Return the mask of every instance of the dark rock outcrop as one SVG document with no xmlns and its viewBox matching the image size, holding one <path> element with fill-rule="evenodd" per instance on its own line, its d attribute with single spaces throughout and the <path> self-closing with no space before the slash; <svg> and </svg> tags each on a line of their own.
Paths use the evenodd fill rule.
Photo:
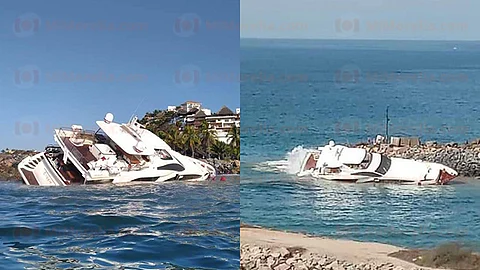
<svg viewBox="0 0 480 270">
<path fill-rule="evenodd" d="M 11 150 L 5 149 L 0 154 L 0 180 L 21 180 L 21 177 L 18 171 L 17 166 L 25 157 L 34 155 L 38 152 L 30 150 Z"/>
<path fill-rule="evenodd" d="M 213 166 L 216 170 L 218 175 L 219 174 L 239 174 L 240 172 L 240 161 L 238 160 L 229 160 L 209 159 L 205 159 L 204 161 L 209 164 Z"/>
</svg>

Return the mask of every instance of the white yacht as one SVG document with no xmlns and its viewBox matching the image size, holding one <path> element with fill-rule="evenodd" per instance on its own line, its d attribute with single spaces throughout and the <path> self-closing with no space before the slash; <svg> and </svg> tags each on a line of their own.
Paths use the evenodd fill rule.
<svg viewBox="0 0 480 270">
<path fill-rule="evenodd" d="M 201 181 L 215 178 L 216 174 L 214 167 L 204 162 L 181 154 L 175 151 L 161 139 L 138 122 L 138 118 L 134 117 L 126 124 L 113 123 L 113 114 L 107 113 L 104 120 L 95 122 L 100 127 L 96 132 L 85 130 L 79 125 L 73 125 L 69 128 L 54 129 L 54 140 L 59 145 L 46 147 L 44 152 L 26 158 L 20 162 L 18 168 L 26 185 L 55 186 L 63 186 L 76 183 L 81 184 L 147 182 L 159 182 L 179 180 Z"/>
<path fill-rule="evenodd" d="M 345 146 L 337 145 L 331 140 L 328 145 L 308 152 L 302 162 L 298 176 L 311 176 L 329 180 L 346 181 L 359 183 L 376 182 L 397 182 L 405 184 L 426 185 L 441 185 L 446 184 L 458 175 L 456 171 L 442 164 L 399 158 L 391 158 L 378 153 L 369 153 L 367 150 L 358 148 L 350 148 Z"/>
</svg>

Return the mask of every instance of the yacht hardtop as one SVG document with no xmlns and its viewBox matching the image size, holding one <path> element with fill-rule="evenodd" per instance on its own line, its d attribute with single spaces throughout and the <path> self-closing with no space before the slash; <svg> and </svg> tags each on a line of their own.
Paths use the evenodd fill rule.
<svg viewBox="0 0 480 270">
<path fill-rule="evenodd" d="M 21 175 L 26 185 L 62 186 L 74 183 L 88 184 L 103 183 L 154 182 L 161 182 L 175 180 L 201 181 L 215 178 L 216 172 L 212 166 L 200 160 L 185 156 L 175 151 L 165 142 L 138 122 L 136 115 L 126 124 L 113 123 L 113 114 L 107 113 L 103 121 L 95 121 L 99 128 L 95 131 L 84 130 L 81 125 L 73 125 L 69 128 L 54 129 L 54 139 L 58 146 L 47 146 L 45 151 L 33 156 L 25 158 L 18 166 Z"/>
</svg>

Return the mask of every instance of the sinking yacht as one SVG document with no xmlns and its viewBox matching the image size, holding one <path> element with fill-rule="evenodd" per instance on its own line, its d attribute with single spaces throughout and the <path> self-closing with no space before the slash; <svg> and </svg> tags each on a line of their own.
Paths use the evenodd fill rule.
<svg viewBox="0 0 480 270">
<path fill-rule="evenodd" d="M 54 139 L 58 146 L 47 146 L 44 151 L 21 161 L 18 168 L 23 179 L 27 185 L 56 186 L 63 186 L 76 183 L 81 184 L 147 182 L 159 182 L 179 180 L 201 181 L 215 178 L 216 174 L 214 167 L 204 162 L 181 154 L 175 151 L 165 142 L 138 122 L 138 118 L 134 117 L 126 124 L 113 123 L 113 114 L 108 113 L 103 120 L 95 122 L 99 127 L 97 131 L 84 130 L 81 125 L 73 125 L 69 128 L 54 129 Z"/>
<path fill-rule="evenodd" d="M 350 148 L 345 146 L 337 145 L 331 140 L 328 145 L 308 152 L 302 162 L 298 176 L 311 176 L 329 180 L 346 181 L 359 183 L 378 182 L 397 182 L 405 184 L 426 185 L 442 185 L 447 183 L 459 174 L 454 170 L 441 164 L 400 158 L 391 158 L 379 153 L 369 153 L 367 150 L 358 148 Z"/>
</svg>

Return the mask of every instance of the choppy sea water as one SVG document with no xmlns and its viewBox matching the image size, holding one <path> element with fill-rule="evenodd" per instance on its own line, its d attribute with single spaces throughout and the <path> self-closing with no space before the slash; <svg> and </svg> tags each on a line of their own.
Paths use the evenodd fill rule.
<svg viewBox="0 0 480 270">
<path fill-rule="evenodd" d="M 387 243 L 407 247 L 431 247 L 447 241 L 460 241 L 480 251 L 480 179 L 457 179 L 453 185 L 429 187 L 371 184 L 364 185 L 332 182 L 296 177 L 295 175 L 306 149 L 325 145 L 332 139 L 339 143 L 353 143 L 366 140 L 384 132 L 386 106 L 389 106 L 390 135 L 419 136 L 422 141 L 433 140 L 441 142 L 457 141 L 462 142 L 480 137 L 480 120 L 477 112 L 480 101 L 480 47 L 468 42 L 311 41 L 272 41 L 244 40 L 241 47 L 241 69 L 243 78 L 251 78 L 253 74 L 264 74 L 262 79 L 243 79 L 241 87 L 242 121 L 241 144 L 241 222 L 276 228 L 341 238 Z"/>
<path fill-rule="evenodd" d="M 229 176 L 226 182 L 184 183 L 173 183 L 119 186 L 107 185 L 56 187 L 30 187 L 17 182 L 0 182 L 0 260 L 2 269 L 106 269 L 238 269 L 239 261 L 239 178 Z"/>
</svg>

